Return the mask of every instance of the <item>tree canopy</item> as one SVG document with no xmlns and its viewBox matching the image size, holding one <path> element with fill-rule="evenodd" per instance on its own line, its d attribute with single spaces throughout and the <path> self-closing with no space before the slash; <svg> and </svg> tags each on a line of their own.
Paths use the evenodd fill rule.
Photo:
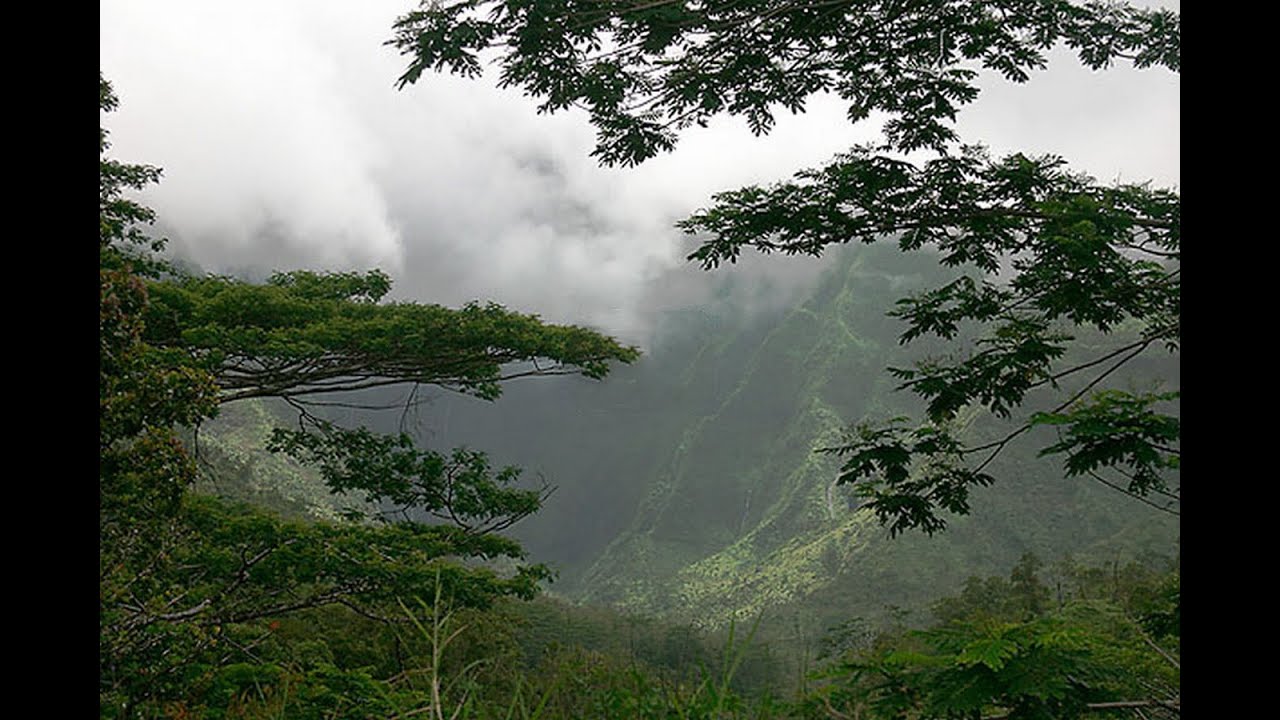
<svg viewBox="0 0 1280 720">
<path fill-rule="evenodd" d="M 936 623 L 924 630 L 893 629 L 861 647 L 849 650 L 826 672 L 836 681 L 825 689 L 824 707 L 843 710 L 846 717 L 862 712 L 871 717 L 1004 718 L 1014 720 L 1075 718 L 1124 714 L 1148 718 L 1180 717 L 1180 626 L 1179 572 L 1155 573 L 1135 565 L 1103 572 L 1065 561 L 1057 569 L 1057 598 L 1037 574 L 1041 564 L 1034 556 L 1025 555 L 1008 577 L 970 578 L 961 595 L 941 599 L 935 606 Z"/>
<path fill-rule="evenodd" d="M 1124 390 L 1105 384 L 1120 368 L 1148 350 L 1177 352 L 1180 345 L 1180 195 L 1148 184 L 1101 185 L 1052 155 L 991 157 L 981 145 L 963 144 L 953 125 L 959 108 L 977 98 L 979 71 L 992 71 L 1017 84 L 1046 65 L 1046 51 L 1066 44 L 1088 68 L 1100 69 L 1122 60 L 1139 67 L 1180 71 L 1180 14 L 1119 3 L 1059 0 L 949 1 L 619 0 L 462 0 L 426 3 L 398 19 L 391 43 L 409 58 L 401 87 L 432 70 L 479 76 L 489 58 L 497 63 L 499 85 L 518 88 L 541 101 L 540 112 L 584 108 L 598 133 L 594 154 L 602 164 L 632 165 L 674 147 L 680 130 L 719 114 L 744 116 L 756 134 L 770 131 L 778 108 L 800 113 L 812 95 L 831 92 L 848 102 L 848 118 L 856 123 L 875 111 L 887 114 L 883 143 L 852 148 L 828 164 L 767 187 L 752 186 L 715 195 L 712 204 L 678 224 L 700 243 L 688 257 L 708 268 L 736 260 L 745 246 L 768 252 L 819 255 L 832 244 L 895 239 L 903 250 L 935 250 L 943 263 L 965 271 L 957 281 L 901 300 L 893 313 L 906 322 L 902 343 L 930 335 L 952 344 L 952 352 L 890 371 L 928 405 L 921 422 L 900 418 L 857 423 L 836 452 L 847 458 L 839 480 L 855 484 L 893 534 L 913 527 L 931 533 L 945 527 L 947 513 L 968 513 L 970 489 L 995 481 L 986 469 L 1005 446 L 1041 425 L 1059 433 L 1041 454 L 1064 456 L 1067 475 L 1089 477 L 1163 511 L 1177 513 L 1179 452 L 1178 389 Z M 1014 423 L 1011 431 L 991 442 L 967 443 L 958 412 L 972 406 Z M 1109 344 L 1083 341 L 1089 332 L 1116 339 Z M 927 160 L 906 158 L 924 150 Z"/>
<path fill-rule="evenodd" d="M 933 251 L 959 278 L 899 301 L 903 343 L 929 338 L 949 351 L 890 372 L 922 400 L 921 418 L 864 419 L 833 452 L 845 458 L 840 480 L 857 486 L 890 532 L 943 529 L 947 513 L 968 513 L 970 488 L 995 482 L 989 465 L 1014 440 L 1048 436 L 1040 454 L 1062 457 L 1066 475 L 1090 477 L 1163 511 L 1177 513 L 1180 424 L 1176 383 L 1124 389 L 1111 382 L 1141 354 L 1180 349 L 1180 195 L 1148 184 L 1101 185 L 1055 157 L 991 156 L 980 146 L 963 144 L 953 125 L 959 108 L 977 98 L 979 73 L 991 70 L 1016 83 L 1045 66 L 1045 52 L 1062 43 L 1094 70 L 1118 61 L 1178 72 L 1181 16 L 1168 10 L 1069 0 L 430 0 L 396 21 L 392 43 L 409 57 L 402 88 L 432 69 L 475 76 L 495 60 L 500 83 L 538 97 L 543 113 L 582 107 L 599 133 L 594 154 L 605 165 L 634 165 L 674 147 L 681 130 L 723 114 L 744 117 L 756 134 L 769 132 L 779 109 L 800 113 L 814 94 L 833 93 L 846 101 L 850 122 L 886 113 L 885 142 L 859 147 L 786 181 L 725 192 L 678 225 L 697 242 L 689 257 L 708 269 L 737 260 L 744 250 L 816 255 L 841 243 L 892 241 L 905 251 Z M 638 353 L 588 328 L 557 325 L 492 304 L 457 308 L 390 300 L 391 280 L 381 272 L 278 272 L 264 283 L 179 271 L 159 255 L 165 243 L 144 231 L 156 215 L 129 195 L 161 179 L 160 169 L 111 160 L 106 130 L 100 130 L 100 694 L 102 717 L 189 716 L 184 700 L 199 696 L 198 714 L 230 717 L 238 689 L 258 689 L 261 712 L 271 703 L 258 681 L 289 691 L 266 656 L 331 652 L 324 642 L 272 648 L 279 619 L 307 623 L 340 609 L 340 623 L 390 623 L 409 597 L 425 601 L 432 693 L 405 713 L 444 717 L 440 678 L 442 646 L 459 637 L 442 606 L 484 609 L 505 596 L 529 598 L 551 573 L 500 532 L 539 508 L 546 489 L 523 486 L 519 468 L 493 466 L 482 451 L 420 448 L 408 437 L 339 426 L 322 409 L 356 402 L 348 393 L 392 385 L 434 385 L 492 400 L 510 378 L 574 373 L 597 379 Z M 976 580 L 937 609 L 942 625 L 842 656 L 834 683 L 810 699 L 818 716 L 839 717 L 836 707 L 874 717 L 1072 717 L 1123 710 L 1177 713 L 1180 604 L 1177 573 L 1147 582 L 1129 596 L 1052 598 L 1029 558 L 1008 579 Z M 298 425 L 271 433 L 270 449 L 316 468 L 328 491 L 364 501 L 337 522 L 292 519 L 192 490 L 201 468 L 188 432 L 226 404 L 260 398 L 282 398 L 298 412 Z M 712 693 L 706 677 L 682 706 L 682 690 L 632 692 L 596 661 L 561 664 L 532 715 L 557 694 L 563 715 L 718 715 L 743 709 L 725 692 L 737 657 Z M 394 687 L 413 687 L 395 635 L 396 678 L 376 684 L 366 672 L 308 660 L 301 704 L 312 717 L 392 715 Z M 672 628 L 661 650 L 686 670 L 697 656 L 694 632 Z M 979 411 L 1009 423 L 1007 433 L 975 440 L 967 421 Z M 100 79 L 100 110 L 119 104 L 106 79 Z M 499 705 L 511 717 L 519 697 Z"/>
<path fill-rule="evenodd" d="M 1175 192 L 1138 185 L 1102 187 L 1086 176 L 1067 172 L 1059 158 L 1015 155 L 995 160 L 976 147 L 914 165 L 859 147 L 821 169 L 799 172 L 793 181 L 720 193 L 713 206 L 680 223 L 686 231 L 709 237 L 691 256 L 709 267 L 735 258 L 744 245 L 766 252 L 819 254 L 830 244 L 895 237 L 903 250 L 936 249 L 943 264 L 967 269 L 959 279 L 900 300 L 892 313 L 906 322 L 902 343 L 930 335 L 960 346 L 950 353 L 889 371 L 926 402 L 926 421 L 914 427 L 902 420 L 854 427 L 848 444 L 831 450 L 847 457 L 841 480 L 860 483 L 876 512 L 894 532 L 915 527 L 931 532 L 946 525 L 936 509 L 967 513 L 969 488 L 994 481 L 984 470 L 1007 444 L 1038 425 L 1058 428 L 1061 437 L 1042 454 L 1064 454 L 1067 474 L 1090 476 L 1141 499 L 1175 500 L 1178 495 L 1167 474 L 1179 467 L 1179 420 L 1168 411 L 1178 392 L 1127 392 L 1112 388 L 1094 392 L 1113 373 L 1151 347 L 1175 353 L 1180 347 L 1180 198 Z M 1001 418 L 1020 420 L 1008 434 L 987 444 L 967 445 L 957 436 L 957 415 L 975 405 Z M 1124 338 L 1083 352 L 1077 337 L 1086 332 Z M 1027 413 L 1022 406 L 1036 389 L 1053 391 L 1043 410 Z"/>
<path fill-rule="evenodd" d="M 459 309 L 409 302 L 383 302 L 391 280 L 380 271 L 335 273 L 293 272 L 275 274 L 263 285 L 230 278 L 207 276 L 169 279 L 150 283 L 145 339 L 155 346 L 181 350 L 207 364 L 217 378 L 222 402 L 254 397 L 308 397 L 406 383 L 433 384 L 494 400 L 500 393 L 501 381 L 532 375 L 582 374 L 596 379 L 605 376 L 612 361 L 632 362 L 638 352 L 586 328 L 545 324 L 537 316 L 515 313 L 495 304 L 470 304 Z"/>
<path fill-rule="evenodd" d="M 410 302 L 384 302 L 391 280 L 383 273 L 277 273 L 265 284 L 181 273 L 156 254 L 165 244 L 144 232 L 154 213 L 126 195 L 160 179 L 159 169 L 109 159 L 106 130 L 100 132 L 100 690 L 104 717 L 127 717 L 206 682 L 227 665 L 256 659 L 252 649 L 272 634 L 254 622 L 335 604 L 384 622 L 403 599 L 444 597 L 458 607 L 482 607 L 503 596 L 531 597 L 550 572 L 545 566 L 521 564 L 526 555 L 518 543 L 496 533 L 538 509 L 546 490 L 521 488 L 518 468 L 492 468 L 484 453 L 461 448 L 445 453 L 417 448 L 407 435 L 389 436 L 340 427 L 313 414 L 305 399 L 391 384 L 433 384 L 491 399 L 500 395 L 500 382 L 519 376 L 575 373 L 602 378 L 614 362 L 631 362 L 639 353 L 589 329 L 552 324 L 490 304 L 453 309 Z M 277 429 L 271 448 L 317 466 L 331 493 L 360 495 L 371 512 L 350 513 L 344 522 L 301 521 L 191 491 L 200 469 L 184 431 L 216 415 L 220 404 L 263 397 L 285 398 L 301 413 L 298 430 Z M 114 110 L 117 99 L 105 78 L 100 80 L 100 110 Z M 483 561 L 508 558 L 504 573 Z"/>
<path fill-rule="evenodd" d="M 757 135 L 771 130 L 777 109 L 800 112 L 813 94 L 832 93 L 847 101 L 849 120 L 858 122 L 877 110 L 891 115 L 884 131 L 891 146 L 904 150 L 943 149 L 959 138 L 950 124 L 959 107 L 978 97 L 978 68 L 995 71 L 1017 83 L 1046 66 L 1045 52 L 1059 42 L 1070 46 L 1086 66 L 1100 69 L 1121 58 L 1139 67 L 1180 68 L 1180 16 L 1166 9 L 1146 9 L 1118 3 L 1059 0 L 455 0 L 429 1 L 398 19 L 391 43 L 410 59 L 399 85 L 412 84 L 430 70 L 478 76 L 495 53 L 501 86 L 518 88 L 539 99 L 542 113 L 577 107 L 587 111 L 599 135 L 594 154 L 605 164 L 634 165 L 675 146 L 678 131 L 722 113 L 744 117 Z"/>
</svg>

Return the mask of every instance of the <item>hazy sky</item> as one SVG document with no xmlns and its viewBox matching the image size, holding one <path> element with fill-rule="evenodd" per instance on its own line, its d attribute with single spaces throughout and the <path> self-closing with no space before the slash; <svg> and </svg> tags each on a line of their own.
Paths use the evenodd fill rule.
<svg viewBox="0 0 1280 720">
<path fill-rule="evenodd" d="M 706 204 L 712 192 L 785 177 L 879 133 L 876 121 L 850 126 L 838 99 L 814 98 L 805 116 L 782 116 L 770 137 L 754 138 L 740 121 L 725 119 L 684 135 L 676 151 L 632 169 L 600 169 L 589 156 L 595 133 L 581 113 L 541 116 L 519 92 L 495 90 L 491 81 L 428 75 L 402 92 L 392 86 L 406 63 L 385 42 L 395 17 L 415 6 L 410 0 L 372 0 L 356 3 L 327 0 L 102 0 L 100 66 L 121 99 L 120 110 L 104 118 L 118 159 L 162 166 L 165 179 L 145 196 L 177 250 L 209 270 L 264 275 L 274 269 L 383 267 L 396 277 L 395 297 L 456 304 L 472 299 L 493 300 L 561 322 L 586 323 L 644 344 L 649 306 L 663 301 L 652 281 L 682 264 L 690 243 L 671 227 L 673 221 Z M 1048 69 L 1020 87 L 993 80 L 976 103 L 961 113 L 961 136 L 1001 151 L 1056 152 L 1102 180 L 1152 180 L 1167 187 L 1179 182 L 1179 78 L 1166 70 L 1135 71 L 1125 65 L 1094 74 L 1060 53 Z M 751 265 L 778 274 L 803 271 L 795 259 L 773 258 Z"/>
</svg>

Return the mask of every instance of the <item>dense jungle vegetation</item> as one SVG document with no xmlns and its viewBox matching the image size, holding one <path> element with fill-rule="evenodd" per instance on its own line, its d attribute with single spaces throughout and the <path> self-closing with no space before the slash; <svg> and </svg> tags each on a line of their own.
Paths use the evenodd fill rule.
<svg viewBox="0 0 1280 720">
<path fill-rule="evenodd" d="M 1119 60 L 1166 73 L 1180 70 L 1180 15 L 1125 5 L 1039 0 L 988 2 L 651 2 L 467 0 L 427 3 L 398 20 L 391 43 L 409 58 L 402 87 L 442 70 L 478 76 L 483 58 L 550 112 L 584 107 L 598 133 L 600 162 L 632 166 L 674 146 L 682 129 L 726 112 L 767 133 L 779 106 L 798 112 L 820 91 L 846 99 L 851 121 L 886 112 L 885 143 L 857 148 L 787 181 L 725 192 L 680 224 L 696 243 L 689 258 L 708 269 L 738 261 L 743 250 L 827 256 L 814 287 L 763 312 L 744 312 L 740 301 L 758 291 L 708 273 L 714 300 L 665 314 L 646 355 L 590 328 L 556 324 L 491 303 L 448 307 L 391 300 L 385 272 L 277 272 L 261 283 L 176 266 L 147 227 L 156 216 L 135 199 L 162 171 L 116 160 L 100 128 L 100 715 L 104 718 L 619 718 L 1167 718 L 1180 716 L 1180 195 L 1148 185 L 1101 185 L 1055 157 L 992 156 L 951 129 L 957 108 L 975 99 L 978 67 L 1021 83 L 1061 44 L 1095 70 Z M 100 111 L 117 108 L 115 88 L 100 76 Z"/>
</svg>

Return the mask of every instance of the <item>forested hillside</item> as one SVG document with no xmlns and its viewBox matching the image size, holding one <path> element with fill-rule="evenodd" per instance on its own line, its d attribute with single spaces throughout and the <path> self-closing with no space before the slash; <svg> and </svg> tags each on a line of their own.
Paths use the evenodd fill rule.
<svg viewBox="0 0 1280 720">
<path fill-rule="evenodd" d="M 568 378 L 510 385 L 499 403 L 428 390 L 406 407 L 404 393 L 371 391 L 344 396 L 347 406 L 393 405 L 389 411 L 324 408 L 335 421 L 367 423 L 388 433 L 410 428 L 424 448 L 489 445 L 495 462 L 521 464 L 530 488 L 547 482 L 557 488 L 539 510 L 509 531 L 559 576 L 544 587 L 557 600 L 507 608 L 484 623 L 509 623 L 504 646 L 483 645 L 467 652 L 503 652 L 534 666 L 561 644 L 619 662 L 641 662 L 662 677 L 691 677 L 725 660 L 726 644 L 750 634 L 727 692 L 790 694 L 810 685 L 831 702 L 870 703 L 860 685 L 804 679 L 815 668 L 840 674 L 839 658 L 873 657 L 913 638 L 908 629 L 943 620 L 983 623 L 989 615 L 1023 623 L 1082 599 L 1124 598 L 1149 612 L 1169 612 L 1167 594 L 1179 556 L 1179 520 L 1087 478 L 1064 478 L 1058 463 L 1035 457 L 1034 444 L 1004 454 L 994 470 L 1002 481 L 976 495 L 973 515 L 955 519 L 944 534 L 891 537 L 847 486 L 838 485 L 839 458 L 817 451 L 838 443 L 846 422 L 918 411 L 917 403 L 884 370 L 937 348 L 900 346 L 901 323 L 885 313 L 903 293 L 952 277 L 929 256 L 905 256 L 888 248 L 854 248 L 832 256 L 812 285 L 790 301 L 747 313 L 741 295 L 756 291 L 729 276 L 710 300 L 669 311 L 655 328 L 653 343 L 641 359 L 601 385 Z M 207 473 L 201 488 L 301 516 L 332 519 L 360 498 L 331 495 L 316 472 L 262 448 L 273 426 L 289 423 L 293 408 L 254 401 L 232 404 L 199 432 Z M 1154 354 L 1110 382 L 1152 391 L 1150 377 L 1178 383 L 1177 360 Z M 1093 632 L 1126 633 L 1112 609 L 1069 610 Z M 966 431 L 979 440 L 998 432 L 994 418 L 971 412 Z M 1060 620 L 1035 620 L 1016 632 L 1047 633 Z M 1157 656 L 1149 671 L 1171 683 Z M 1097 343 L 1124 343 L 1124 332 Z M 555 662 L 592 662 L 569 654 Z M 998 582 L 1015 567 L 1012 587 Z M 592 682 L 610 684 L 609 670 Z"/>
<path fill-rule="evenodd" d="M 996 85 L 1022 85 L 1062 61 L 1082 84 L 1114 64 L 1177 89 L 1181 15 L 1170 7 L 1073 0 L 822 0 L 449 0 L 396 9 L 301 3 L 297 5 L 107 4 L 100 78 L 99 703 L 103 720 L 408 720 L 1070 720 L 1181 717 L 1181 208 L 1176 149 L 1151 121 L 1141 139 L 1165 157 L 1100 182 L 1097 159 L 1136 140 L 1131 126 L 1094 148 L 1098 103 L 1076 92 L 1080 113 L 1033 112 L 1052 130 L 1025 144 L 1008 118 L 977 133 L 967 109 Z M 811 126 L 775 160 L 759 163 L 732 134 L 766 135 L 818 103 L 858 130 L 834 150 Z M 400 67 L 394 84 L 383 62 L 378 93 L 363 61 L 331 50 L 368 29 L 373 18 Z M 144 113 L 123 115 L 108 66 L 127 66 L 152 95 Z M 1044 150 L 1071 136 L 1088 136 L 1086 163 Z M 431 103 L 389 101 L 387 93 L 443 82 Z M 663 162 L 688 137 L 718 159 Z M 180 192 L 156 191 L 163 169 L 136 161 L 175 162 Z M 567 122 L 511 127 L 518 114 L 561 114 Z M 474 81 L 496 81 L 498 91 L 475 105 Z"/>
<path fill-rule="evenodd" d="M 836 485 L 840 460 L 818 450 L 837 444 L 848 423 L 919 412 L 919 405 L 886 371 L 938 348 L 899 345 L 903 324 L 887 314 L 902 295 L 950 278 L 929 255 L 903 255 L 889 248 L 854 247 L 832 257 L 813 286 L 789 304 L 743 313 L 753 289 L 728 276 L 717 299 L 668 312 L 654 331 L 652 346 L 640 360 L 601 385 L 565 380 L 509 386 L 500 406 L 437 392 L 407 415 L 400 410 L 366 416 L 387 431 L 407 423 L 426 446 L 494 446 L 496 459 L 522 466 L 557 488 L 541 509 L 513 531 L 538 558 L 561 571 L 550 591 L 568 598 L 718 627 L 769 609 L 780 617 L 802 612 L 819 630 L 849 614 L 879 618 L 889 606 L 919 607 L 975 574 L 999 573 L 1027 551 L 1049 559 L 1075 554 L 1101 563 L 1177 555 L 1178 518 L 1155 510 L 1087 478 L 1064 479 L 1059 462 L 1036 459 L 1033 444 L 1013 448 L 993 468 L 1003 482 L 979 492 L 974 515 L 957 519 L 944 535 L 890 538 L 847 486 Z M 1110 381 L 1117 387 L 1143 386 L 1151 377 L 1177 383 L 1177 359 L 1156 355 Z M 965 420 L 972 438 L 986 438 L 999 426 L 991 417 L 972 412 Z M 1122 335 L 1095 342 L 1122 343 Z"/>
</svg>

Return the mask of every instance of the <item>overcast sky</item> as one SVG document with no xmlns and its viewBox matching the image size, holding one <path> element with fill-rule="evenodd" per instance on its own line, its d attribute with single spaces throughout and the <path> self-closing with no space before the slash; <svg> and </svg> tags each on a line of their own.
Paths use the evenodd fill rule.
<svg viewBox="0 0 1280 720">
<path fill-rule="evenodd" d="M 782 116 L 770 137 L 754 138 L 740 121 L 725 119 L 684 135 L 676 151 L 632 169 L 599 169 L 590 157 L 595 133 L 580 113 L 541 117 L 519 92 L 495 90 L 491 81 L 428 75 L 402 92 L 393 85 L 406 63 L 384 43 L 396 16 L 412 8 L 412 0 L 368 0 L 358 3 L 323 0 L 102 0 L 100 66 L 121 100 L 120 110 L 104 118 L 117 159 L 162 166 L 164 181 L 145 195 L 177 251 L 209 270 L 262 276 L 277 268 L 386 269 L 394 275 L 396 297 L 457 305 L 470 299 L 492 300 L 560 322 L 586 323 L 644 345 L 652 306 L 664 302 L 653 281 L 682 264 L 690 243 L 671 227 L 673 221 L 706 204 L 712 192 L 781 178 L 879 134 L 876 121 L 850 126 L 839 101 L 817 97 L 803 116 Z M 959 119 L 962 138 L 987 143 L 995 151 L 1053 152 L 1104 181 L 1150 179 L 1166 187 L 1179 183 L 1179 76 L 1161 69 L 1136 71 L 1124 65 L 1094 74 L 1060 53 L 1047 70 L 1020 87 L 994 80 Z M 774 257 L 753 267 L 781 275 L 806 272 L 803 261 Z"/>
</svg>

